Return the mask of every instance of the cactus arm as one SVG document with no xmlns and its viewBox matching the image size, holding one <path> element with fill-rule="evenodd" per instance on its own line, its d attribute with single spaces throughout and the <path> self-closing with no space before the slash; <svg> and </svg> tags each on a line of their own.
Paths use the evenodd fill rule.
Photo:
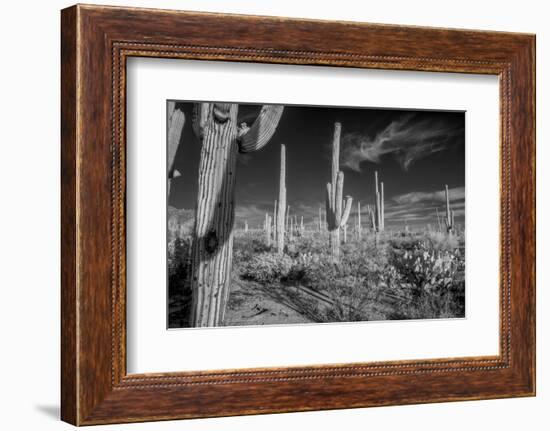
<svg viewBox="0 0 550 431">
<path fill-rule="evenodd" d="M 335 226 L 340 226 L 341 222 L 342 214 L 343 190 L 344 176 L 343 172 L 338 172 L 336 187 L 335 213 L 334 215 L 335 221 Z"/>
<path fill-rule="evenodd" d="M 343 214 L 341 218 L 340 227 L 342 227 L 346 225 L 350 215 L 353 201 L 353 198 L 350 196 L 346 196 L 344 206 Z"/>
<path fill-rule="evenodd" d="M 275 132 L 280 119 L 284 110 L 284 106 L 280 105 L 264 105 L 262 108 L 260 113 L 250 128 L 238 138 L 239 146 L 239 151 L 242 153 L 246 153 L 258 150 L 265 146 L 269 141 Z"/>
<path fill-rule="evenodd" d="M 208 121 L 210 109 L 212 104 L 208 103 L 198 103 L 194 105 L 192 123 L 194 132 L 196 136 L 200 139 L 204 136 L 204 132 Z"/>
<path fill-rule="evenodd" d="M 180 173 L 174 169 L 174 161 L 183 129 L 185 122 L 185 115 L 180 109 L 176 109 L 174 100 L 173 101 L 168 102 L 168 151 L 167 165 L 168 169 L 168 177 L 172 178 L 180 176 Z"/>
</svg>

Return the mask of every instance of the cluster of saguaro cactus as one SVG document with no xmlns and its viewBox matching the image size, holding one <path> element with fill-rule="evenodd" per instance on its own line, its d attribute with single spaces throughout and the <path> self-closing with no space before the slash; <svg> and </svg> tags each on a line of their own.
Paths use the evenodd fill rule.
<svg viewBox="0 0 550 431">
<path fill-rule="evenodd" d="M 224 103 L 197 103 L 194 109 L 193 128 L 201 142 L 201 149 L 191 266 L 192 305 L 191 310 L 191 325 L 195 327 L 208 326 L 218 326 L 223 323 L 228 296 L 232 265 L 233 243 L 233 233 L 235 214 L 235 176 L 237 152 L 245 153 L 258 150 L 267 144 L 276 129 L 282 114 L 284 107 L 280 105 L 267 105 L 263 106 L 258 117 L 250 127 L 245 124 L 237 124 L 238 104 Z"/>
<path fill-rule="evenodd" d="M 384 183 L 382 182 L 379 183 L 378 177 L 378 173 L 379 172 L 375 171 L 375 228 L 376 232 L 380 232 L 384 231 L 384 222 L 385 218 L 384 207 Z"/>
<path fill-rule="evenodd" d="M 351 211 L 352 199 L 349 195 L 343 200 L 344 173 L 339 170 L 340 139 L 341 129 L 341 123 L 335 123 L 332 147 L 332 159 L 331 182 L 327 183 L 326 194 L 326 210 L 327 226 L 329 233 L 330 245 L 331 253 L 334 258 L 338 258 L 340 250 L 340 231 L 346 224 Z"/>
<path fill-rule="evenodd" d="M 445 190 L 446 210 L 445 223 L 447 232 L 450 236 L 452 234 L 455 228 L 454 215 L 454 211 L 450 208 L 449 193 L 448 185 L 445 185 Z"/>
</svg>

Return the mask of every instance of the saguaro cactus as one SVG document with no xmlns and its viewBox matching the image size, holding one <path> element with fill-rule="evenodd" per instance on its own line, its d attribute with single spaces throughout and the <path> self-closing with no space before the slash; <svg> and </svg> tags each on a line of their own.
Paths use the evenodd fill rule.
<svg viewBox="0 0 550 431">
<path fill-rule="evenodd" d="M 370 216 L 371 227 L 372 231 L 376 231 L 376 219 L 375 212 L 369 204 L 368 213 Z"/>
<path fill-rule="evenodd" d="M 357 236 L 360 240 L 361 238 L 361 227 L 362 229 L 361 220 L 361 208 L 359 200 L 357 203 L 357 228 L 356 226 Z"/>
<path fill-rule="evenodd" d="M 217 326 L 223 323 L 231 276 L 235 211 L 235 175 L 237 152 L 245 153 L 258 150 L 267 144 L 276 129 L 283 111 L 283 106 L 267 105 L 263 106 L 259 115 L 251 127 L 237 124 L 238 105 L 226 103 L 200 103 L 195 105 L 193 127 L 202 144 L 199 170 L 198 187 L 191 268 L 192 303 L 190 324 L 195 327 L 208 326 Z"/>
<path fill-rule="evenodd" d="M 445 185 L 446 212 L 445 221 L 447 232 L 450 236 L 452 234 L 455 228 L 454 217 L 454 212 L 450 207 L 449 194 L 448 185 Z"/>
<path fill-rule="evenodd" d="M 329 232 L 329 238 L 331 253 L 334 258 L 338 259 L 340 248 L 340 230 L 347 222 L 351 211 L 352 199 L 349 195 L 343 200 L 344 173 L 339 170 L 339 164 L 341 123 L 335 123 L 332 150 L 332 159 L 331 182 L 327 183 L 326 194 L 326 205 L 327 225 Z"/>
<path fill-rule="evenodd" d="M 277 200 L 275 200 L 274 203 L 272 219 L 272 238 L 274 243 L 276 244 L 277 242 Z"/>
<path fill-rule="evenodd" d="M 265 236 L 266 244 L 269 248 L 271 245 L 271 238 L 272 224 L 272 220 L 271 216 L 267 213 L 266 213 L 264 225 L 264 232 Z"/>
<path fill-rule="evenodd" d="M 438 209 L 436 206 L 436 214 L 438 225 L 438 232 L 442 232 L 442 224 Z"/>
<path fill-rule="evenodd" d="M 382 182 L 379 183 L 378 177 L 378 173 L 379 172 L 375 171 L 375 228 L 376 232 L 380 232 L 384 230 L 384 221 L 385 217 L 384 210 L 384 183 Z"/>
<path fill-rule="evenodd" d="M 171 183 L 172 179 L 182 175 L 174 167 L 175 156 L 178 148 L 185 121 L 185 116 L 183 112 L 176 108 L 176 103 L 173 101 L 168 101 L 168 151 L 167 158 L 168 180 L 168 186 L 167 195 L 170 196 Z"/>
<path fill-rule="evenodd" d="M 277 249 L 278 253 L 280 254 L 284 253 L 285 232 L 285 222 L 286 200 L 286 146 L 282 143 L 280 153 L 280 170 L 279 193 L 276 222 L 276 227 Z"/>
</svg>

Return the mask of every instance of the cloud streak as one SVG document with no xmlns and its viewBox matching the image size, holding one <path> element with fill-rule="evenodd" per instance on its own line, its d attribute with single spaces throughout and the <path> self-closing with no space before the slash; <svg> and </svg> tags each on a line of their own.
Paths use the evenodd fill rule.
<svg viewBox="0 0 550 431">
<path fill-rule="evenodd" d="M 407 204 L 424 203 L 426 202 L 436 204 L 446 202 L 445 194 L 445 190 L 437 190 L 439 191 L 425 192 L 412 192 L 396 196 L 391 199 L 398 204 Z M 457 187 L 449 189 L 449 199 L 451 202 L 458 201 L 464 201 L 465 197 L 465 187 Z"/>
<path fill-rule="evenodd" d="M 445 209 L 445 193 L 443 189 L 429 192 L 411 192 L 396 196 L 389 200 L 386 205 L 386 217 L 390 224 L 398 224 L 408 221 L 415 221 L 419 224 L 437 223 L 436 212 L 436 207 L 443 216 Z M 449 189 L 449 197 L 450 205 L 457 218 L 462 222 L 465 212 L 465 187 L 456 187 Z"/>
<path fill-rule="evenodd" d="M 464 135 L 464 125 L 450 124 L 440 119 L 430 117 L 419 119 L 416 113 L 403 115 L 389 124 L 382 130 L 372 136 L 367 133 L 353 132 L 343 135 L 342 165 L 356 171 L 361 171 L 360 164 L 365 161 L 379 163 L 382 156 L 393 155 L 406 172 L 415 162 L 438 152 L 443 151 L 457 143 L 457 138 Z"/>
</svg>

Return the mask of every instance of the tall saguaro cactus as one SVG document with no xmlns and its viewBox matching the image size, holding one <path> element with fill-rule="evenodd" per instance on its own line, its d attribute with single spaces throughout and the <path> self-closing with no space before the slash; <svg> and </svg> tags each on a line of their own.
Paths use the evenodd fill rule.
<svg viewBox="0 0 550 431">
<path fill-rule="evenodd" d="M 326 203 L 327 225 L 329 232 L 329 239 L 332 257 L 338 259 L 340 250 L 340 229 L 345 226 L 351 212 L 352 200 L 351 196 L 346 196 L 345 201 L 343 198 L 344 173 L 339 170 L 340 140 L 341 130 L 341 124 L 337 122 L 335 125 L 332 148 L 332 159 L 331 182 L 327 183 L 326 196 Z"/>
<path fill-rule="evenodd" d="M 283 106 L 267 105 L 263 106 L 259 115 L 251 127 L 237 125 L 238 104 L 222 103 L 200 103 L 195 105 L 193 127 L 201 142 L 202 147 L 199 168 L 198 188 L 193 243 L 191 269 L 192 304 L 190 325 L 195 327 L 210 326 L 217 326 L 223 323 L 231 278 L 233 243 L 233 233 L 235 214 L 235 176 L 237 152 L 245 153 L 258 150 L 267 144 L 276 129 L 283 111 Z"/>
<path fill-rule="evenodd" d="M 360 201 L 358 201 L 357 204 L 357 236 L 360 240 L 361 238 L 362 229 L 361 218 L 361 208 Z"/>
<path fill-rule="evenodd" d="M 279 198 L 277 202 L 278 204 L 277 211 L 276 226 L 277 250 L 279 254 L 282 254 L 284 250 L 285 232 L 285 223 L 286 201 L 286 146 L 282 143 L 280 153 L 280 168 L 279 191 Z"/>
<path fill-rule="evenodd" d="M 452 234 L 455 228 L 454 217 L 454 211 L 450 208 L 449 193 L 448 185 L 445 185 L 446 212 L 445 221 L 447 232 L 450 236 Z"/>
<path fill-rule="evenodd" d="M 375 225 L 376 232 L 380 232 L 384 230 L 384 221 L 385 217 L 384 210 L 384 183 L 382 182 L 379 183 L 378 174 L 377 170 L 375 173 L 375 221 L 376 227 Z"/>
</svg>

